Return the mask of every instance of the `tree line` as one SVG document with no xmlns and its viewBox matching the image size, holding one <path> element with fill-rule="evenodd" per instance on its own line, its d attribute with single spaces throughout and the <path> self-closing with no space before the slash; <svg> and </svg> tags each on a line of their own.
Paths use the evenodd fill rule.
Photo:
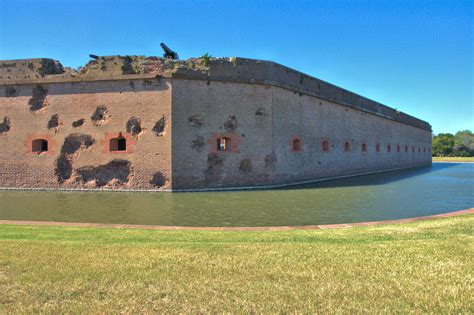
<svg viewBox="0 0 474 315">
<path fill-rule="evenodd" d="M 474 135 L 472 131 L 468 130 L 462 130 L 464 131 L 459 131 L 453 135 L 449 133 L 441 133 L 437 135 L 433 135 L 432 140 L 432 155 L 436 157 L 470 157 L 474 156 Z"/>
</svg>

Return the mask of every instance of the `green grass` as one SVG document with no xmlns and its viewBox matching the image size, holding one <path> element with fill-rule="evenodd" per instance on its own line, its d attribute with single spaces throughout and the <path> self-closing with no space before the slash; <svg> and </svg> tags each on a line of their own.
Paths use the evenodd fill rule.
<svg viewBox="0 0 474 315">
<path fill-rule="evenodd" d="M 442 162 L 440 161 L 449 162 L 474 162 L 474 157 L 434 157 L 433 156 L 432 161 L 437 162 L 435 161 Z"/>
<path fill-rule="evenodd" d="M 155 312 L 166 313 L 228 312 L 237 313 L 260 312 L 337 313 L 395 312 L 404 313 L 473 313 L 474 277 L 474 214 L 394 225 L 331 230 L 304 230 L 263 232 L 169 231 L 131 229 L 22 226 L 0 225 L 0 313 L 29 313 L 33 312 L 54 313 L 119 313 Z"/>
</svg>

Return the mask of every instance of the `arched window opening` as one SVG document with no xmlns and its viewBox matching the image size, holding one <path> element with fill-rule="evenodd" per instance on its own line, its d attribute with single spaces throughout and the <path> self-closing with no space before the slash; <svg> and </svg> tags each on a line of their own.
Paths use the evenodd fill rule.
<svg viewBox="0 0 474 315">
<path fill-rule="evenodd" d="M 119 137 L 111 139 L 109 145 L 109 149 L 111 152 L 120 151 L 126 151 L 127 147 L 126 146 L 126 140 L 124 137 L 120 136 Z"/>
<path fill-rule="evenodd" d="M 294 139 L 292 143 L 292 150 L 295 151 L 301 151 L 301 141 L 298 139 Z"/>
<path fill-rule="evenodd" d="M 367 151 L 367 147 L 366 143 L 363 143 L 362 146 L 362 152 L 366 152 Z"/>
<path fill-rule="evenodd" d="M 344 145 L 344 150 L 345 152 L 349 152 L 350 150 L 350 143 L 349 142 L 345 142 Z"/>
<path fill-rule="evenodd" d="M 427 148 L 423 147 L 423 153 L 426 153 L 426 149 Z"/>
<path fill-rule="evenodd" d="M 391 152 L 391 145 L 389 145 L 391 144 L 387 145 L 387 152 Z"/>
<path fill-rule="evenodd" d="M 412 153 L 416 152 L 415 151 L 415 147 L 413 145 L 412 147 Z"/>
<path fill-rule="evenodd" d="M 399 154 L 400 150 L 400 145 L 397 145 L 397 151 Z"/>
<path fill-rule="evenodd" d="M 418 147 L 418 153 L 422 152 L 421 151 L 420 147 Z"/>
<path fill-rule="evenodd" d="M 405 151 L 407 154 L 408 150 L 408 146 L 405 146 Z"/>
<path fill-rule="evenodd" d="M 380 145 L 378 144 L 376 144 L 376 152 L 380 152 Z"/>
<path fill-rule="evenodd" d="M 322 144 L 322 148 L 324 152 L 330 151 L 329 150 L 329 141 L 323 141 Z"/>
<path fill-rule="evenodd" d="M 217 139 L 217 150 L 220 151 L 229 151 L 231 146 L 231 143 L 229 138 L 223 137 L 221 137 Z"/>
<path fill-rule="evenodd" d="M 48 150 L 48 141 L 44 139 L 37 139 L 32 141 L 32 152 L 38 153 L 47 152 Z"/>
</svg>

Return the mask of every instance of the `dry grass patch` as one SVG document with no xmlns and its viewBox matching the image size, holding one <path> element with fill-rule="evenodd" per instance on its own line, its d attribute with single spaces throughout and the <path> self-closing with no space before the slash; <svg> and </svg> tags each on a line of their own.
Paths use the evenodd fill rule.
<svg viewBox="0 0 474 315">
<path fill-rule="evenodd" d="M 128 312 L 262 312 L 266 313 L 285 312 L 325 313 L 330 312 L 473 313 L 474 309 L 472 301 L 474 260 L 474 214 L 456 217 L 394 225 L 333 230 L 306 230 L 267 232 L 165 231 L 122 229 L 18 226 L 0 226 L 0 312 L 36 312 L 59 313 L 68 312 L 105 312 L 109 313 Z"/>
<path fill-rule="evenodd" d="M 474 162 L 474 157 L 433 157 L 432 160 L 434 162 Z"/>
</svg>

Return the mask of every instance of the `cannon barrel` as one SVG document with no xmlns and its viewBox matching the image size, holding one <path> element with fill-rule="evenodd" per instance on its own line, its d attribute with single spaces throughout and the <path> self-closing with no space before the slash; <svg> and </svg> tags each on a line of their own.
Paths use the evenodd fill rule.
<svg viewBox="0 0 474 315">
<path fill-rule="evenodd" d="M 178 60 L 179 58 L 178 54 L 170 49 L 166 44 L 162 43 L 160 43 L 161 48 L 165 51 L 164 52 L 163 57 L 166 58 L 170 59 L 174 59 Z"/>
</svg>

